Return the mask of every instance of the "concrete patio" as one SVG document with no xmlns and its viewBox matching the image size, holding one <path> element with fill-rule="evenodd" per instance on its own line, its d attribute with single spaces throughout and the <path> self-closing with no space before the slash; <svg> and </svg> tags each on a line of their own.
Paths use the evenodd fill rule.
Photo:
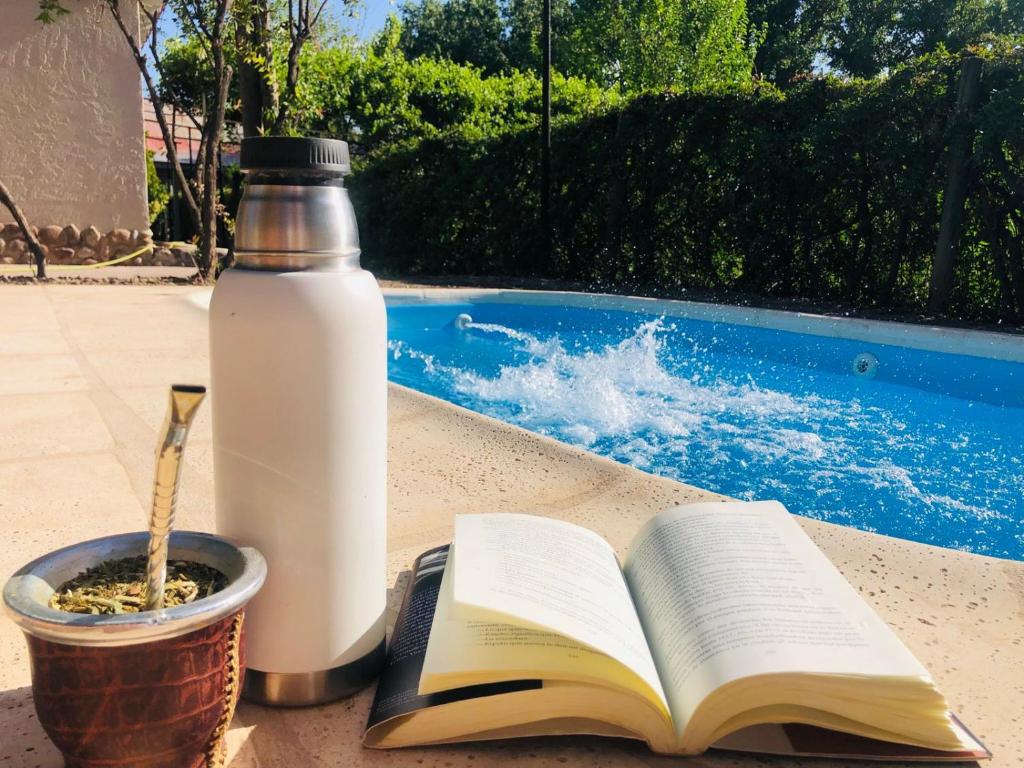
<svg viewBox="0 0 1024 768">
<path fill-rule="evenodd" d="M 0 286 L 0 527 L 0 577 L 36 556 L 82 539 L 144 528 L 152 486 L 153 452 L 170 382 L 208 384 L 207 315 L 185 299 L 193 287 L 37 284 Z M 454 513 L 527 509 L 591 526 L 622 550 L 643 520 L 670 505 L 716 497 L 708 492 L 653 476 L 393 385 L 390 404 L 389 583 L 393 584 L 423 549 L 448 541 Z M 811 520 L 800 520 L 809 533 L 931 671 L 965 723 L 996 754 L 991 766 L 1021 766 L 1024 754 L 1024 563 L 996 560 L 878 536 Z M 587 765 L 670 765 L 637 745 L 580 738 L 390 752 L 363 751 L 359 743 L 371 695 L 365 692 L 350 700 L 314 709 L 272 710 L 241 704 L 229 734 L 230 766 L 481 766 L 511 759 L 524 766 Z M 25 641 L 11 622 L 0 620 L 0 766 L 60 766 L 62 760 L 34 719 Z M 179 528 L 213 530 L 213 510 L 210 409 L 204 404 L 189 443 L 178 510 Z M 691 764 L 709 767 L 763 765 L 764 759 L 720 753 L 693 759 Z"/>
</svg>

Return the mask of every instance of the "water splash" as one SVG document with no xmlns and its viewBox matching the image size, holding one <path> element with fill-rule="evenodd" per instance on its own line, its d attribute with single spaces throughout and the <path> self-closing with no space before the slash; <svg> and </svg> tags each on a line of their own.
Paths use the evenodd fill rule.
<svg viewBox="0 0 1024 768">
<path fill-rule="evenodd" d="M 502 366 L 497 376 L 486 376 L 471 370 L 448 369 L 455 392 L 490 405 L 529 429 L 549 434 L 565 429 L 587 448 L 604 439 L 622 443 L 619 448 L 639 463 L 649 463 L 649 453 L 670 444 L 677 450 L 685 450 L 687 440 L 720 434 L 734 437 L 737 431 L 759 432 L 759 422 L 800 419 L 822 406 L 812 398 L 799 400 L 788 394 L 762 389 L 751 383 L 736 384 L 721 380 L 704 381 L 705 372 L 695 364 L 687 377 L 670 370 L 663 361 L 666 353 L 664 335 L 673 328 L 660 319 L 641 324 L 628 338 L 598 350 L 570 351 L 556 335 L 544 341 L 528 333 L 495 325 L 486 325 L 486 330 L 513 339 L 530 358 L 525 364 Z M 795 448 L 801 441 L 793 439 L 794 430 L 785 430 L 776 451 Z M 741 413 L 750 424 L 744 431 L 728 417 Z M 804 441 L 809 446 L 818 438 L 809 434 Z"/>
<path fill-rule="evenodd" d="M 937 448 L 964 449 L 970 439 L 953 428 L 919 423 L 907 426 L 914 414 L 860 401 L 837 388 L 838 398 L 820 394 L 817 386 L 796 387 L 777 372 L 776 366 L 754 369 L 749 359 L 738 365 L 692 343 L 675 326 L 661 319 L 641 323 L 618 341 L 598 346 L 538 335 L 494 323 L 470 322 L 462 333 L 473 335 L 466 343 L 487 345 L 504 364 L 488 369 L 478 364 L 479 347 L 472 348 L 465 367 L 423 352 L 400 340 L 388 344 L 394 360 L 416 361 L 434 392 L 488 414 L 653 472 L 744 498 L 780 498 L 801 514 L 874 530 L 915 532 L 939 519 L 971 529 L 988 523 L 1017 523 L 999 508 L 1011 503 L 1013 476 L 1021 476 L 1021 458 L 998 456 L 973 462 L 959 486 L 949 477 L 950 467 L 932 462 Z M 984 531 L 967 545 L 975 551 L 988 551 Z M 977 488 L 988 488 L 989 498 L 977 498 Z M 999 466 L 1012 468 L 1009 481 Z"/>
<path fill-rule="evenodd" d="M 394 360 L 399 360 L 404 356 L 422 363 L 424 373 L 430 376 L 432 376 L 442 372 L 447 373 L 454 371 L 454 369 L 438 364 L 434 356 L 427 353 L 421 352 L 402 341 L 389 340 L 387 346 Z"/>
<path fill-rule="evenodd" d="M 546 356 L 554 353 L 562 347 L 559 338 L 556 334 L 547 341 L 543 341 L 532 334 L 498 324 L 471 321 L 465 325 L 465 330 L 475 331 L 484 335 L 491 334 L 497 335 L 519 343 L 521 351 L 537 356 Z"/>
<path fill-rule="evenodd" d="M 821 436 L 800 426 L 835 412 L 832 403 L 813 396 L 798 398 L 787 393 L 761 388 L 749 379 L 739 384 L 714 377 L 693 346 L 682 371 L 669 368 L 665 336 L 676 328 L 661 319 L 641 323 L 628 338 L 596 350 L 570 350 L 556 334 L 546 340 L 524 331 L 490 323 L 468 323 L 466 329 L 512 343 L 517 351 L 529 357 L 525 363 L 502 365 L 496 375 L 489 376 L 470 369 L 448 366 L 400 341 L 390 343 L 393 356 L 420 360 L 427 375 L 441 379 L 464 402 L 470 402 L 486 413 L 638 466 L 680 479 L 699 479 L 689 471 L 688 460 L 695 442 L 701 459 L 712 462 L 819 459 L 826 450 Z"/>
</svg>

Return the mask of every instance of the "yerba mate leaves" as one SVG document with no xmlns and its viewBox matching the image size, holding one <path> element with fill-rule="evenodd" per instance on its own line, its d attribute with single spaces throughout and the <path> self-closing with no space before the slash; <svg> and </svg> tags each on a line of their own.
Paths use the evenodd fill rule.
<svg viewBox="0 0 1024 768">
<path fill-rule="evenodd" d="M 50 598 L 49 607 L 68 612 L 86 614 L 112 614 L 137 613 L 143 610 L 146 603 L 146 555 L 109 560 L 83 572 L 60 586 Z M 228 579 L 219 571 L 201 563 L 171 560 L 167 566 L 167 578 L 164 588 L 164 608 L 190 603 L 209 596 L 225 587 Z"/>
</svg>

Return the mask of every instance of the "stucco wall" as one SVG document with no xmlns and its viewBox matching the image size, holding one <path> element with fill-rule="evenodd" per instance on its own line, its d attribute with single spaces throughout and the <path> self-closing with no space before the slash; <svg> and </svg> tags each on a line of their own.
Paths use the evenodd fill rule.
<svg viewBox="0 0 1024 768">
<path fill-rule="evenodd" d="M 2 0 L 0 11 L 0 176 L 34 226 L 73 224 L 80 228 L 92 226 L 104 233 L 116 228 L 148 230 L 141 88 L 139 73 L 123 38 L 101 0 L 67 0 L 71 14 L 46 27 L 36 20 L 38 0 Z M 121 2 L 126 19 L 137 25 L 135 2 Z M 0 223 L 13 220 L 5 209 L 0 208 Z"/>
</svg>

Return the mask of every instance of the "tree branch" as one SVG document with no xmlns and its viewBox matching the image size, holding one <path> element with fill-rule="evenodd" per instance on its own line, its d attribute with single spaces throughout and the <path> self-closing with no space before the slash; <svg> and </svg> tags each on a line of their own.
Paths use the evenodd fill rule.
<svg viewBox="0 0 1024 768">
<path fill-rule="evenodd" d="M 327 4 L 327 0 L 323 0 L 320 5 L 316 12 L 313 16 L 312 20 L 308 23 L 308 27 L 311 31 L 315 27 L 318 22 L 321 15 Z"/>
<path fill-rule="evenodd" d="M 129 47 L 145 82 L 147 90 L 164 143 L 168 161 L 175 175 L 194 224 L 199 228 L 200 220 L 200 211 L 191 187 L 182 169 L 163 109 L 163 103 L 148 67 L 145 57 L 134 36 L 125 23 L 117 0 L 106 0 L 106 4 Z M 154 37 L 158 34 L 156 23 L 167 4 L 163 2 L 151 15 L 147 13 L 147 18 L 153 22 L 149 34 Z"/>
<path fill-rule="evenodd" d="M 14 218 L 35 259 L 38 278 L 46 278 L 45 263 L 45 255 L 37 238 L 32 232 L 28 223 L 19 207 L 13 199 L 5 185 L 0 180 L 0 204 L 3 204 Z"/>
<path fill-rule="evenodd" d="M 289 31 L 290 43 L 287 59 L 287 70 L 284 92 L 279 99 L 278 110 L 272 126 L 272 133 L 277 134 L 281 133 L 289 115 L 291 105 L 294 100 L 299 74 L 299 61 L 303 46 L 312 36 L 314 28 L 326 5 L 327 0 L 320 1 L 315 13 L 311 13 L 312 4 L 310 0 L 297 0 L 297 7 L 293 10 L 293 0 L 289 0 Z"/>
<path fill-rule="evenodd" d="M 190 4 L 189 0 L 180 0 L 186 11 L 185 18 L 192 26 L 197 35 L 204 38 L 211 46 L 215 39 L 212 32 L 203 21 L 203 15 L 199 0 L 195 0 Z"/>
<path fill-rule="evenodd" d="M 216 274 L 217 262 L 216 246 L 217 240 L 218 191 L 217 186 L 218 156 L 219 146 L 225 115 L 228 89 L 232 74 L 232 67 L 225 61 L 224 42 L 225 19 L 232 6 L 232 0 L 217 0 L 216 10 L 210 30 L 214 72 L 216 83 L 212 110 L 206 110 L 202 142 L 202 163 L 203 184 L 201 192 L 201 214 L 199 264 L 203 277 L 208 278 Z"/>
<path fill-rule="evenodd" d="M 207 140 L 207 133 L 209 126 L 209 111 L 207 108 L 205 95 L 203 95 L 202 102 L 202 108 L 203 120 L 202 124 L 196 123 L 199 133 L 199 143 L 197 147 L 194 159 L 195 179 L 197 194 L 201 198 L 204 193 L 205 185 L 206 168 L 203 159 L 205 156 L 205 148 Z M 189 146 L 191 151 L 191 131 L 189 134 Z"/>
</svg>

